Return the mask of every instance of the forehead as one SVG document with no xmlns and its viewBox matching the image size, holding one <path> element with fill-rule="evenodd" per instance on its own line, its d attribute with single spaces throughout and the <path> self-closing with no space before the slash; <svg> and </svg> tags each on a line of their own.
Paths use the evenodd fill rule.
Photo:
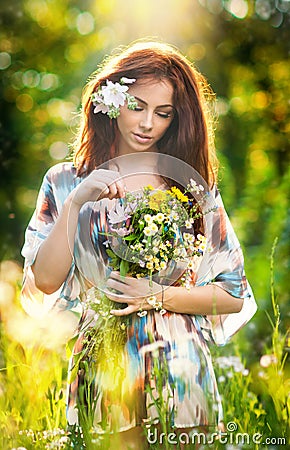
<svg viewBox="0 0 290 450">
<path fill-rule="evenodd" d="M 148 104 L 154 104 L 155 106 L 162 105 L 173 105 L 173 88 L 170 82 L 166 80 L 149 79 L 147 80 L 143 80 L 137 81 L 131 85 L 129 90 L 130 94 L 134 95 Z"/>
</svg>

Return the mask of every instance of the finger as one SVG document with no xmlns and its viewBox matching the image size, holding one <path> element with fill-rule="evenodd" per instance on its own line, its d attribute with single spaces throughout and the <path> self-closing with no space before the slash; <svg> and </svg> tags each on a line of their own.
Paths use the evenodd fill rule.
<svg viewBox="0 0 290 450">
<path fill-rule="evenodd" d="M 118 281 L 112 278 L 109 278 L 107 281 L 107 285 L 109 288 L 118 290 L 120 293 L 125 294 L 127 291 L 128 286 L 122 282 L 120 281 Z"/>
<path fill-rule="evenodd" d="M 132 277 L 128 275 L 121 275 L 119 271 L 112 271 L 110 274 L 110 278 L 108 279 L 115 279 L 124 283 L 125 284 L 129 285 L 133 283 L 136 283 L 137 279 Z"/>
<path fill-rule="evenodd" d="M 111 291 L 106 289 L 102 289 L 102 291 L 109 299 L 119 303 L 127 303 L 127 297 L 125 297 L 122 295 L 114 293 Z"/>
<path fill-rule="evenodd" d="M 116 180 L 116 184 L 115 182 L 117 189 L 118 195 L 121 199 L 122 198 L 124 197 L 126 192 L 126 188 L 124 183 L 123 180 Z"/>
<path fill-rule="evenodd" d="M 109 192 L 108 197 L 111 199 L 115 198 L 116 196 L 117 198 L 117 192 L 118 194 L 116 183 L 114 182 L 108 185 Z"/>
<path fill-rule="evenodd" d="M 135 307 L 133 305 L 129 305 L 129 306 L 123 309 L 111 310 L 110 313 L 111 314 L 115 316 L 124 316 L 132 314 L 132 313 L 137 311 Z"/>
<path fill-rule="evenodd" d="M 119 172 L 106 170 L 99 170 L 95 169 L 89 176 L 89 178 L 91 182 L 103 182 L 109 185 L 115 182 L 121 178 Z"/>
<path fill-rule="evenodd" d="M 94 186 L 95 196 L 96 197 L 95 200 L 97 201 L 109 195 L 109 189 L 106 183 L 102 181 L 97 181 Z M 98 190 L 98 194 L 97 192 Z"/>
</svg>

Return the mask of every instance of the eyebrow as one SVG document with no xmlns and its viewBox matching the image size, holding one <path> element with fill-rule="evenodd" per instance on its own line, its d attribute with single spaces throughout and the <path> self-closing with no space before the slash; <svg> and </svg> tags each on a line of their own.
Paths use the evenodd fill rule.
<svg viewBox="0 0 290 450">
<path fill-rule="evenodd" d="M 171 104 L 166 104 L 162 105 L 158 105 L 157 108 L 164 107 L 170 107 L 174 109 L 174 106 Z M 148 106 L 147 102 L 136 96 L 135 95 L 135 99 L 144 104 Z"/>
</svg>

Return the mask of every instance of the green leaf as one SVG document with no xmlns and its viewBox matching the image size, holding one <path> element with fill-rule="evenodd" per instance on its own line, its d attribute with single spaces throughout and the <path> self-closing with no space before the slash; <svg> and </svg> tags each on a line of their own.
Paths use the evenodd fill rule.
<svg viewBox="0 0 290 450">
<path fill-rule="evenodd" d="M 125 240 L 130 241 L 136 239 L 138 236 L 135 234 L 131 234 L 133 235 L 129 235 L 122 238 Z"/>
<path fill-rule="evenodd" d="M 106 248 L 106 251 L 108 255 L 109 256 L 114 259 L 118 256 L 112 251 L 112 250 L 108 248 L 107 250 Z"/>
<path fill-rule="evenodd" d="M 129 268 L 129 262 L 124 260 L 121 260 L 120 267 L 120 275 L 125 277 L 128 272 Z"/>
<path fill-rule="evenodd" d="M 83 350 L 83 351 L 77 354 L 78 355 L 74 357 L 75 361 L 71 371 L 70 370 L 68 381 L 69 384 L 73 382 L 75 379 L 78 373 L 79 367 L 81 360 L 84 356 L 86 352 L 86 350 Z"/>
<path fill-rule="evenodd" d="M 74 346 L 78 338 L 78 335 L 74 336 L 66 343 L 66 355 L 68 359 L 72 356 Z"/>
</svg>

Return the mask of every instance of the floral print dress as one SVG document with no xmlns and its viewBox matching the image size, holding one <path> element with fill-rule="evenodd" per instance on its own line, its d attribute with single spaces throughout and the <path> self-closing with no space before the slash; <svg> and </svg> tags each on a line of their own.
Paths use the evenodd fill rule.
<svg viewBox="0 0 290 450">
<path fill-rule="evenodd" d="M 239 243 L 227 216 L 218 190 L 214 188 L 211 193 L 218 208 L 212 215 L 210 229 L 206 233 L 211 236 L 211 252 L 203 258 L 197 270 L 192 272 L 192 284 L 198 286 L 214 283 L 237 298 L 244 298 L 244 305 L 239 313 L 227 315 L 203 316 L 168 312 L 163 315 L 153 309 L 143 318 L 133 313 L 129 318 L 125 345 L 116 365 L 95 363 L 93 356 L 88 357 L 84 366 L 70 379 L 67 401 L 67 422 L 72 425 L 79 423 L 78 402 L 94 401 L 93 425 L 123 431 L 144 423 L 156 423 L 160 418 L 160 403 L 158 399 L 163 398 L 168 422 L 174 427 L 216 426 L 222 418 L 222 409 L 209 348 L 210 343 L 222 345 L 252 317 L 256 310 L 255 300 L 244 273 L 243 257 Z M 75 241 L 73 262 L 63 286 L 55 293 L 48 295 L 42 293 L 36 288 L 31 268 L 41 244 L 49 234 L 69 193 L 82 181 L 72 163 L 60 163 L 51 168 L 45 175 L 39 194 L 36 209 L 26 230 L 25 242 L 22 253 L 25 258 L 22 303 L 25 310 L 32 315 L 42 314 L 53 308 L 60 311 L 71 310 L 80 316 L 73 357 L 70 362 L 69 373 L 73 371 L 77 356 L 82 351 L 87 327 L 98 326 L 98 320 L 85 305 L 95 292 L 95 288 L 101 286 L 110 271 L 104 242 L 108 228 L 107 213 L 114 204 L 114 200 L 103 200 L 94 203 L 88 202 L 81 208 Z M 90 379 L 90 399 L 84 392 Z"/>
</svg>

